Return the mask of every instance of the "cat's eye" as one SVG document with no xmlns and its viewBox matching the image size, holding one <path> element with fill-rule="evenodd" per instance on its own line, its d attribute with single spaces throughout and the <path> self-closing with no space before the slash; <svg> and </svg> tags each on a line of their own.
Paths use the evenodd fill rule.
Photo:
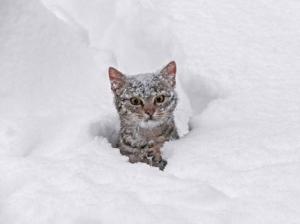
<svg viewBox="0 0 300 224">
<path fill-rule="evenodd" d="M 134 97 L 130 98 L 130 101 L 132 105 L 142 105 L 142 101 L 138 98 L 137 97 Z"/>
<path fill-rule="evenodd" d="M 155 103 L 163 103 L 165 100 L 165 96 L 164 95 L 160 95 L 155 98 Z"/>
</svg>

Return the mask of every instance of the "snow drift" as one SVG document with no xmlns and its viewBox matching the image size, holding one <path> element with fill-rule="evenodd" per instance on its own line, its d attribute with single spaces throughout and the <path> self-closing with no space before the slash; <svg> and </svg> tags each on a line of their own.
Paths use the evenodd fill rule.
<svg viewBox="0 0 300 224">
<path fill-rule="evenodd" d="M 0 223 L 153 223 L 300 223 L 300 182 L 298 177 L 300 169 L 300 126 L 299 29 L 299 15 L 300 3 L 294 2 L 250 1 L 209 1 L 117 1 L 95 0 L 86 2 L 65 0 L 61 1 L 16 1 L 3 0 L 0 9 L 0 219 Z M 128 73 L 156 70 L 174 58 L 178 65 L 179 93 L 181 100 L 176 114 L 177 122 L 183 136 L 180 140 L 165 144 L 164 154 L 169 163 L 164 172 L 141 164 L 131 164 L 112 147 L 111 143 L 118 124 L 107 77 L 107 66 L 112 65 Z"/>
</svg>

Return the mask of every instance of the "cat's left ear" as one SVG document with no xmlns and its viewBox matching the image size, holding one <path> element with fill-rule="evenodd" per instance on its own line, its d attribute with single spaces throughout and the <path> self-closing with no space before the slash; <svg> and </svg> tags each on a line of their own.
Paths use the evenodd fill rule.
<svg viewBox="0 0 300 224">
<path fill-rule="evenodd" d="M 126 76 L 121 73 L 121 72 L 116 69 L 112 67 L 109 67 L 108 71 L 109 75 L 109 77 L 111 84 L 111 89 L 112 89 L 114 93 L 118 94 L 120 90 L 121 90 L 124 85 L 126 80 Z"/>
<path fill-rule="evenodd" d="M 175 61 L 172 61 L 166 65 L 160 72 L 160 74 L 162 74 L 168 81 L 170 83 L 172 87 L 175 87 L 176 81 L 176 65 Z"/>
</svg>

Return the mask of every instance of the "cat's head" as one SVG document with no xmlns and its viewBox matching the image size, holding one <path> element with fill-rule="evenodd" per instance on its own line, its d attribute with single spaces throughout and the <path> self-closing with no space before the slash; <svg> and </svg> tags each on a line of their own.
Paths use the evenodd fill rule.
<svg viewBox="0 0 300 224">
<path fill-rule="evenodd" d="M 132 76 L 127 76 L 116 69 L 111 67 L 109 69 L 109 76 L 111 84 L 111 88 L 115 96 L 115 104 L 121 119 L 130 122 L 138 123 L 142 125 L 156 125 L 173 116 L 173 112 L 177 103 L 177 95 L 175 91 L 176 77 L 176 63 L 172 61 L 160 71 L 156 73 L 152 73 L 140 74 Z"/>
</svg>

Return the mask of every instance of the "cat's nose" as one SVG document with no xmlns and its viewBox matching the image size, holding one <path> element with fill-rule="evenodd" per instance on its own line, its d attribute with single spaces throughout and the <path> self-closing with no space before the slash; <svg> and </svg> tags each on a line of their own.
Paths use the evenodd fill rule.
<svg viewBox="0 0 300 224">
<path fill-rule="evenodd" d="M 145 110 L 144 110 L 146 114 L 150 116 L 151 118 L 155 111 L 155 109 L 150 107 L 151 108 L 145 108 Z"/>
</svg>

